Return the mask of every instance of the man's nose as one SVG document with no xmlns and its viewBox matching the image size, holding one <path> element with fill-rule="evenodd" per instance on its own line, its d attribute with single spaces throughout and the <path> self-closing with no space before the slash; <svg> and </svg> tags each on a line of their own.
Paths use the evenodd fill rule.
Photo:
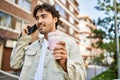
<svg viewBox="0 0 120 80">
<path fill-rule="evenodd" d="M 38 20 L 38 23 L 42 23 L 43 21 L 42 17 L 41 19 L 40 17 Z"/>
<path fill-rule="evenodd" d="M 40 25 L 44 23 L 44 20 L 43 19 L 39 19 L 37 22 L 39 26 Z"/>
</svg>

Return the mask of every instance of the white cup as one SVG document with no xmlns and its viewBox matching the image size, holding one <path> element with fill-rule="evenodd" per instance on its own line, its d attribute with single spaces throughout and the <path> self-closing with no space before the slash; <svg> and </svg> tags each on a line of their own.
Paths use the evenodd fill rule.
<svg viewBox="0 0 120 80">
<path fill-rule="evenodd" d="M 51 50 L 55 48 L 53 47 L 55 47 L 57 42 L 60 40 L 61 40 L 61 34 L 58 32 L 51 32 L 49 33 L 48 34 L 48 41 L 50 51 Z"/>
<path fill-rule="evenodd" d="M 59 32 L 56 31 L 56 32 L 50 32 L 48 33 L 48 45 L 49 45 L 49 49 L 51 51 L 51 54 L 52 54 L 53 50 L 57 44 L 58 41 L 61 40 L 61 34 Z M 59 58 L 56 58 L 56 59 L 59 59 Z M 52 57 L 53 58 L 53 56 Z M 55 59 L 55 58 L 54 59 Z"/>
</svg>

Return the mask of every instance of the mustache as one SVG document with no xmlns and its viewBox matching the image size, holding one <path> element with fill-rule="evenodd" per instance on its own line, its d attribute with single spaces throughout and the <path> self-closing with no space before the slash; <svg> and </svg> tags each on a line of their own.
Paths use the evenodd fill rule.
<svg viewBox="0 0 120 80">
<path fill-rule="evenodd" d="M 45 23 L 38 23 L 38 26 L 45 26 Z"/>
</svg>

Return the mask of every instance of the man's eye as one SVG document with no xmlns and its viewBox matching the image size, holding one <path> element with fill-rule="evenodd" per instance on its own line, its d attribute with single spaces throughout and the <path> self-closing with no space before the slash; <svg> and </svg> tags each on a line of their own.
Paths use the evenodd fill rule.
<svg viewBox="0 0 120 80">
<path fill-rule="evenodd" d="M 41 16 L 43 19 L 47 17 L 47 15 L 43 15 Z"/>
<path fill-rule="evenodd" d="M 38 18 L 40 17 L 36 17 L 36 20 L 40 19 Z"/>
<path fill-rule="evenodd" d="M 45 18 L 45 16 L 42 16 L 42 18 Z"/>
</svg>

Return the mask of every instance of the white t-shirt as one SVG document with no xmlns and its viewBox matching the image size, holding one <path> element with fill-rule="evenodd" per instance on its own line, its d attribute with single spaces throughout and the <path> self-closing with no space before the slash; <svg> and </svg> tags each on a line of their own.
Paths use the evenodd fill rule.
<svg viewBox="0 0 120 80">
<path fill-rule="evenodd" d="M 48 41 L 45 39 L 44 38 L 43 44 L 41 56 L 39 61 L 40 61 L 36 72 L 35 75 L 34 80 L 42 80 L 43 71 L 44 61 L 46 52 L 48 45 Z"/>
</svg>

